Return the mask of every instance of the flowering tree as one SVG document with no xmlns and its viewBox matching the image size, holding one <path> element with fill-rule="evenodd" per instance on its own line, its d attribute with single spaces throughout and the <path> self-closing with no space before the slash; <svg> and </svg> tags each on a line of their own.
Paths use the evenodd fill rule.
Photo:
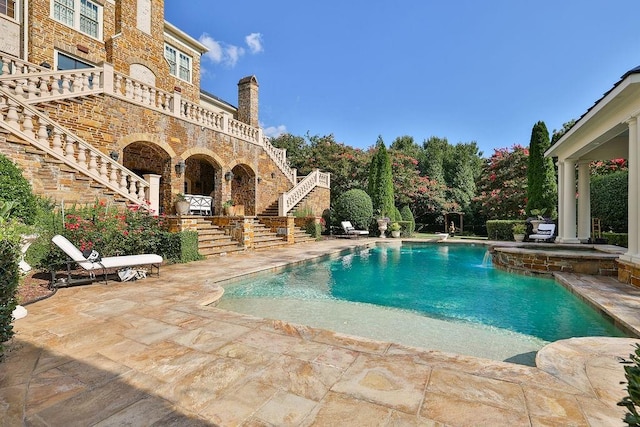
<svg viewBox="0 0 640 427">
<path fill-rule="evenodd" d="M 524 217 L 527 200 L 527 167 L 529 154 L 528 149 L 520 145 L 514 145 L 511 149 L 507 148 L 495 149 L 493 155 L 487 160 L 477 184 L 478 194 L 474 200 L 478 202 L 480 212 L 489 219 L 516 219 Z"/>
</svg>

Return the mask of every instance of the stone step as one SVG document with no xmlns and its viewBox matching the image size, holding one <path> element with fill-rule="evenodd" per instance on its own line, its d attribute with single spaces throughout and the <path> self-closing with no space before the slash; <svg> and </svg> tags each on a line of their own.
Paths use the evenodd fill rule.
<svg viewBox="0 0 640 427">
<path fill-rule="evenodd" d="M 245 250 L 241 245 L 234 246 L 236 247 L 230 246 L 218 246 L 210 248 L 199 249 L 199 253 L 203 256 L 208 257 L 213 257 L 235 252 L 241 252 Z"/>
</svg>

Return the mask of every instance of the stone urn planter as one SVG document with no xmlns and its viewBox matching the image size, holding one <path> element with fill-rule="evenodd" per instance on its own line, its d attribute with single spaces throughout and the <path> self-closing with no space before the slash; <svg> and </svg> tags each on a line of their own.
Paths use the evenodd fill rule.
<svg viewBox="0 0 640 427">
<path fill-rule="evenodd" d="M 514 234 L 513 236 L 515 241 L 518 242 L 523 242 L 525 237 L 525 235 L 523 234 Z"/>
<path fill-rule="evenodd" d="M 388 223 L 386 219 L 377 219 L 378 230 L 380 231 L 380 236 L 381 238 L 385 238 L 386 236 L 385 232 L 386 232 L 388 225 Z"/>
<path fill-rule="evenodd" d="M 180 200 L 175 202 L 175 207 L 177 216 L 178 215 L 185 215 L 189 214 L 190 207 L 190 203 L 188 201 L 184 200 Z"/>
</svg>

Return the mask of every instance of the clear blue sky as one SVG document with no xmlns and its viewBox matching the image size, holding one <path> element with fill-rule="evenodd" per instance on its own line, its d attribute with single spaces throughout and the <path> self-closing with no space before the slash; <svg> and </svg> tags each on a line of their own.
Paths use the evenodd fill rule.
<svg viewBox="0 0 640 427">
<path fill-rule="evenodd" d="M 285 132 L 300 136 L 333 134 L 338 142 L 361 148 L 373 146 L 380 134 L 388 146 L 397 136 L 410 135 L 418 144 L 431 136 L 446 137 L 451 143 L 476 141 L 487 157 L 497 148 L 529 143 L 531 128 L 539 119 L 545 122 L 550 132 L 582 114 L 628 70 L 640 64 L 639 0 L 483 0 L 400 0 L 392 1 L 366 0 L 284 1 L 246 0 L 231 2 L 165 0 L 165 19 L 213 49 L 203 58 L 202 88 L 237 106 L 237 83 L 243 76 L 256 75 L 260 86 L 259 120 L 269 135 Z"/>
</svg>

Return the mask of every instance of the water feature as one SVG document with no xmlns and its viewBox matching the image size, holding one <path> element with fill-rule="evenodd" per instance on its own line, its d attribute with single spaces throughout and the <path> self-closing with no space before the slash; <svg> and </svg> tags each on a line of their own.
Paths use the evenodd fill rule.
<svg viewBox="0 0 640 427">
<path fill-rule="evenodd" d="M 551 279 L 516 275 L 496 269 L 485 259 L 485 247 L 472 245 L 405 245 L 372 247 L 334 259 L 310 263 L 225 286 L 227 292 L 218 307 L 270 318 L 274 318 L 412 345 L 481 356 L 502 360 L 524 353 L 534 352 L 548 342 L 575 336 L 625 336 L 622 332 L 584 303 Z"/>
</svg>

